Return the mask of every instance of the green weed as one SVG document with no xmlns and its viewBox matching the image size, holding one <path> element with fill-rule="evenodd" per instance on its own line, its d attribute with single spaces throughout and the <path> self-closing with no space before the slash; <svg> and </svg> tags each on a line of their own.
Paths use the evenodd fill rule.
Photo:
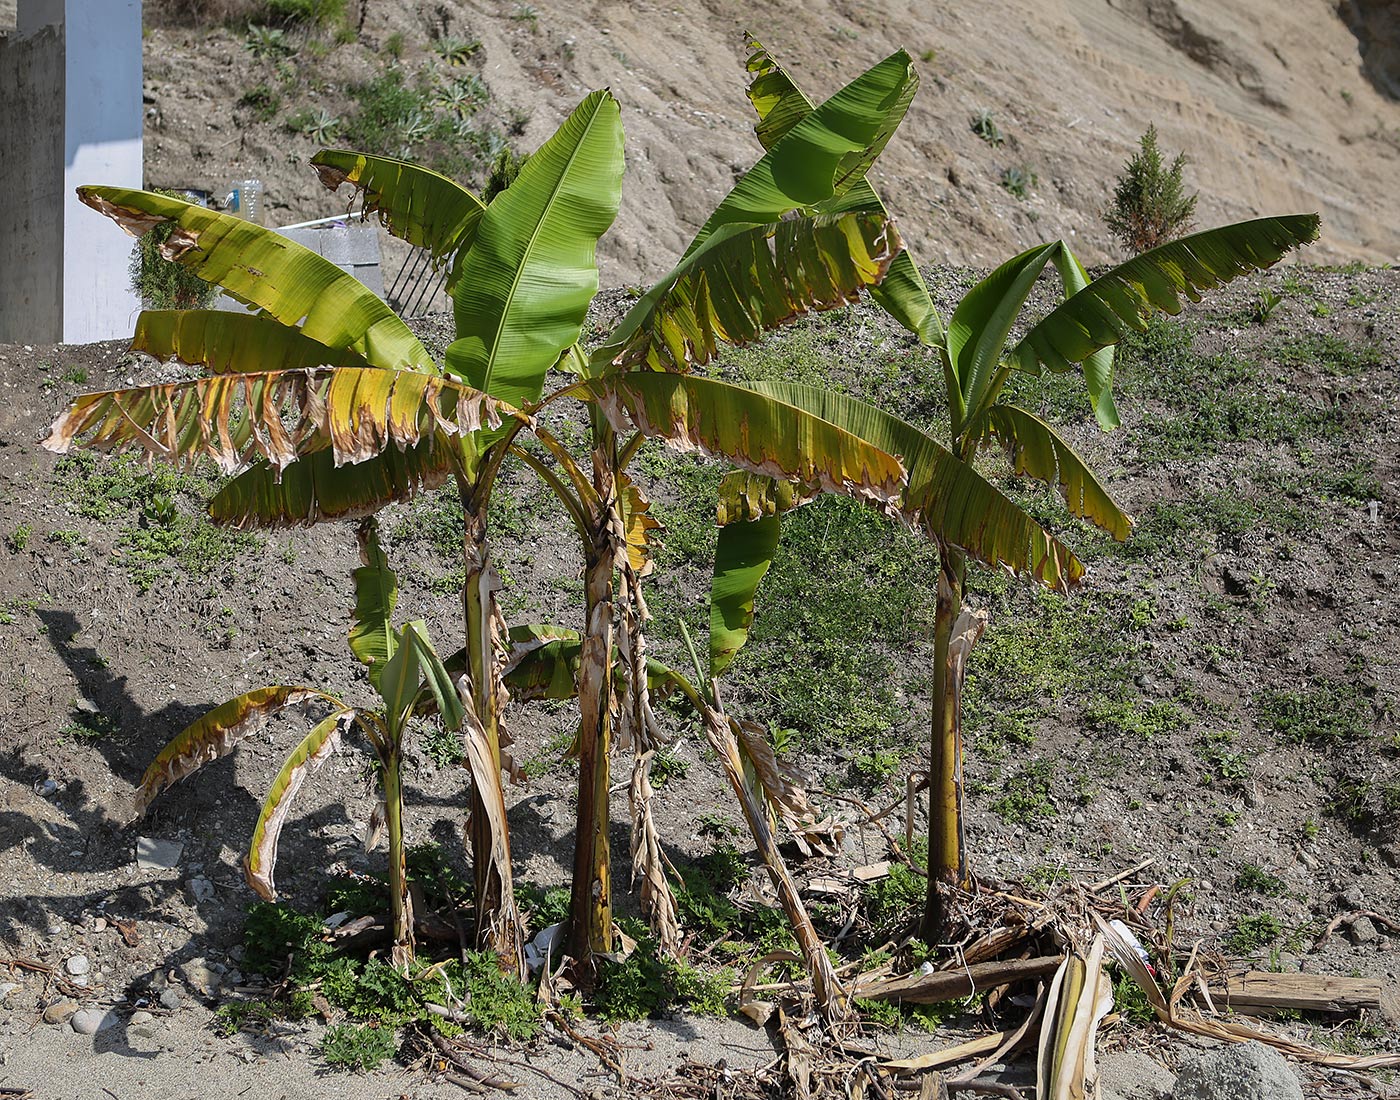
<svg viewBox="0 0 1400 1100">
<path fill-rule="evenodd" d="M 28 545 L 33 532 L 32 527 L 26 523 L 21 523 L 6 537 L 6 544 L 12 553 L 19 553 L 26 549 Z"/>
<path fill-rule="evenodd" d="M 1272 897 L 1282 897 L 1287 891 L 1287 886 L 1283 879 L 1251 863 L 1240 864 L 1235 877 L 1235 885 L 1237 889 L 1261 894 Z"/>
<path fill-rule="evenodd" d="M 1371 706 L 1355 683 L 1319 678 L 1298 689 L 1264 692 L 1254 700 L 1259 724 L 1292 742 L 1323 746 L 1348 744 L 1369 739 L 1372 728 Z"/>
<path fill-rule="evenodd" d="M 398 1044 L 393 1029 L 367 1025 L 341 1024 L 328 1028 L 321 1042 L 321 1052 L 326 1064 L 348 1071 L 364 1071 L 376 1069 L 397 1052 Z"/>
<path fill-rule="evenodd" d="M 1227 952 L 1239 956 L 1246 956 L 1252 954 L 1273 943 L 1283 934 L 1283 926 L 1277 918 L 1268 913 L 1261 913 L 1256 915 L 1243 917 L 1236 921 L 1232 930 L 1222 941 L 1222 945 Z"/>
</svg>

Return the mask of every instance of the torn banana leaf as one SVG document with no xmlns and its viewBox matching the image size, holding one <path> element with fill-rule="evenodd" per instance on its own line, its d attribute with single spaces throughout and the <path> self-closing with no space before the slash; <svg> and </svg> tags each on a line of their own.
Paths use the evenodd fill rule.
<svg viewBox="0 0 1400 1100">
<path fill-rule="evenodd" d="M 296 686 L 271 686 L 257 689 L 228 700 L 189 725 L 166 745 L 147 768 L 135 793 L 136 817 L 142 816 L 151 802 L 160 792 L 194 772 L 204 765 L 229 753 L 240 741 L 264 728 L 269 718 L 284 709 L 314 700 L 322 700 L 340 709 L 345 705 L 335 697 L 311 688 Z"/>
<path fill-rule="evenodd" d="M 286 759 L 274 780 L 262 808 L 244 864 L 245 880 L 263 900 L 272 901 L 277 897 L 274 873 L 280 833 L 294 799 L 305 780 L 337 749 L 341 737 L 357 713 L 352 709 L 335 711 L 315 726 Z"/>
</svg>

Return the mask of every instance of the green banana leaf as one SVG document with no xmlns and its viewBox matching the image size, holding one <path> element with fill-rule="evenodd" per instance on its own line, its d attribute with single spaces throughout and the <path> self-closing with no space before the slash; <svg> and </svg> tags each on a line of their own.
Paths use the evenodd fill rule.
<svg viewBox="0 0 1400 1100">
<path fill-rule="evenodd" d="M 510 646 L 503 679 L 513 698 L 519 701 L 543 699 L 566 700 L 575 697 L 581 638 L 576 630 L 551 624 L 529 624 L 509 628 Z M 648 658 L 648 687 L 652 693 L 663 696 L 678 688 L 693 690 L 687 680 L 682 686 L 682 676 L 661 662 Z M 465 651 L 460 651 L 444 662 L 448 669 L 465 668 Z M 614 660 L 615 675 L 620 679 L 624 671 Z"/>
<path fill-rule="evenodd" d="M 1320 220 L 1315 213 L 1249 220 L 1187 236 L 1150 250 L 1118 266 L 1086 285 L 1031 328 L 1011 351 L 1008 358 L 1018 368 L 1037 375 L 1043 367 L 1054 372 L 1066 372 L 1101 349 L 1117 342 L 1130 331 L 1142 331 L 1156 310 L 1175 315 L 1182 307 L 1182 296 L 1198 302 L 1203 293 L 1245 273 L 1268 268 L 1289 251 L 1317 239 Z M 1090 393 L 1098 413 L 1099 396 Z"/>
<path fill-rule="evenodd" d="M 431 356 L 400 318 L 362 283 L 316 253 L 262 226 L 177 199 L 138 190 L 110 187 L 80 187 L 79 200 L 116 221 L 127 233 L 138 237 L 156 225 L 174 221 L 177 227 L 162 247 L 162 252 L 205 280 L 225 288 L 241 300 L 255 305 L 286 326 L 299 326 L 303 335 L 327 346 L 348 349 L 373 366 L 440 373 Z"/>
<path fill-rule="evenodd" d="M 435 703 L 438 716 L 447 730 L 457 730 L 461 728 L 465 717 L 465 710 L 453 676 L 445 666 L 432 645 L 426 626 L 420 619 L 406 624 L 402 634 L 402 645 L 414 648 L 421 673 L 420 683 L 424 683 Z M 415 701 L 410 697 L 410 705 Z"/>
<path fill-rule="evenodd" d="M 311 524 L 328 519 L 350 519 L 369 515 L 394 502 L 404 502 L 445 483 L 454 472 L 456 440 L 439 431 L 402 450 L 393 446 L 362 462 L 338 466 L 329 447 L 304 455 L 280 472 L 263 458 L 225 483 L 210 502 L 207 512 L 215 522 L 241 528 L 272 528 Z"/>
<path fill-rule="evenodd" d="M 387 661 L 375 686 L 385 705 L 385 720 L 391 743 L 397 743 L 401 737 L 414 704 L 423 685 L 419 648 L 410 642 L 414 624 L 408 623 L 401 632 L 396 632 L 396 644 L 391 646 L 392 654 Z"/>
<path fill-rule="evenodd" d="M 1036 246 L 1005 262 L 977 284 L 963 297 L 950 319 L 946 339 L 947 356 L 958 390 L 950 396 L 951 435 L 955 440 L 980 412 L 996 398 L 992 388 L 1010 330 L 1021 311 L 1031 289 L 1046 265 L 1062 245 L 1057 242 Z"/>
<path fill-rule="evenodd" d="M 907 485 L 895 504 L 905 519 L 920 526 L 928 535 L 961 548 L 980 561 L 1030 575 L 1051 590 L 1066 591 L 1081 580 L 1085 568 L 1072 552 L 1000 491 L 927 434 L 885 411 L 825 389 L 790 383 L 754 383 L 751 388 L 828 421 L 885 452 L 899 455 L 908 472 Z"/>
<path fill-rule="evenodd" d="M 1126 539 L 1133 523 L 1113 500 L 1106 489 L 1080 457 L 1051 427 L 1030 413 L 1011 405 L 994 404 L 982 420 L 984 438 L 995 437 L 1007 451 L 1017 473 L 1033 477 L 1059 488 L 1071 513 L 1098 526 L 1120 541 Z"/>
<path fill-rule="evenodd" d="M 324 186 L 336 192 L 342 184 L 349 183 L 362 195 L 365 217 L 378 212 L 381 224 L 393 235 L 428 251 L 434 264 L 457 257 L 471 246 L 486 206 L 476 196 L 446 176 L 413 163 L 346 150 L 322 150 L 311 159 Z M 454 289 L 460 268 L 455 263 L 447 285 L 449 294 Z"/>
<path fill-rule="evenodd" d="M 861 75 L 792 126 L 739 181 L 710 216 L 685 252 L 687 256 L 698 249 L 719 227 L 729 224 L 766 224 L 778 221 L 794 209 L 814 207 L 860 182 L 902 120 L 919 82 L 908 55 L 900 50 Z"/>
<path fill-rule="evenodd" d="M 608 375 L 588 385 L 616 430 L 628 431 L 632 425 L 645 437 L 666 439 L 674 446 L 701 451 L 757 473 L 820 487 L 883 505 L 900 498 L 905 474 L 898 460 L 878 446 L 757 386 L 745 387 L 717 379 L 641 370 Z"/>
<path fill-rule="evenodd" d="M 135 793 L 136 816 L 140 817 L 155 797 L 162 791 L 210 762 L 228 754 L 243 739 L 261 730 L 271 716 L 286 708 L 321 699 L 342 710 L 346 705 L 335 697 L 308 687 L 278 685 L 255 689 L 226 701 L 205 714 L 176 735 L 157 755 L 146 770 Z"/>
<path fill-rule="evenodd" d="M 607 91 L 590 94 L 555 133 L 525 164 L 515 182 L 492 201 L 481 220 L 474 243 L 463 259 L 454 301 L 458 338 L 447 349 L 447 369 L 477 388 L 521 407 L 538 399 L 548 370 L 578 339 L 587 310 L 598 286 L 595 252 L 597 239 L 609 228 L 618 211 L 623 165 L 622 131 L 618 103 Z"/>
<path fill-rule="evenodd" d="M 355 710 L 346 708 L 334 712 L 316 725 L 287 757 L 273 781 L 261 810 L 244 863 L 245 880 L 263 900 L 272 901 L 277 897 L 274 874 L 280 832 L 296 795 L 309 774 L 314 771 L 336 750 L 341 736 L 355 716 Z"/>
<path fill-rule="evenodd" d="M 814 105 L 801 91 L 790 75 L 755 38 L 747 36 L 751 53 L 746 67 L 753 76 L 748 88 L 748 96 L 759 118 L 755 133 L 765 150 L 771 149 L 776 142 L 814 109 Z M 906 250 L 895 257 L 882 283 L 870 290 L 873 298 L 899 323 L 929 346 L 938 346 L 944 341 L 942 322 L 912 255 Z M 887 215 L 887 209 L 868 179 L 863 178 L 843 193 L 818 205 L 814 210 L 829 215 L 856 211 Z"/>
<path fill-rule="evenodd" d="M 154 457 L 188 464 L 206 455 L 227 473 L 234 473 L 260 457 L 276 468 L 285 468 L 307 453 L 330 447 L 337 465 L 362 462 L 392 448 L 405 449 L 441 432 L 463 437 L 500 424 L 503 404 L 451 378 L 412 371 L 359 367 L 345 367 L 219 375 L 163 384 L 79 395 L 53 426 L 42 446 L 63 454 L 81 437 L 89 447 L 102 450 L 140 449 Z"/>
<path fill-rule="evenodd" d="M 754 619 L 754 602 L 757 588 L 769 568 L 781 534 L 781 520 L 776 514 L 745 522 L 736 522 L 719 527 L 710 597 L 709 669 L 712 679 L 721 676 L 746 642 Z"/>
<path fill-rule="evenodd" d="M 1115 358 L 1115 348 L 1111 345 L 1099 349 L 1083 360 L 1082 365 L 1087 391 L 1098 422 L 1104 430 L 1112 430 L 1121 425 L 1113 398 L 1112 387 Z M 1054 259 L 1060 275 L 1066 301 L 1089 284 L 1088 274 L 1070 249 L 1061 241 L 1062 246 L 1055 254 Z"/>
<path fill-rule="evenodd" d="M 218 310 L 144 310 L 139 316 L 131 347 L 163 361 L 174 359 L 190 365 L 206 367 L 209 374 L 246 373 L 326 366 L 368 366 L 362 356 L 345 348 L 331 348 L 306 336 L 299 328 L 289 327 L 269 317 Z"/>
<path fill-rule="evenodd" d="M 801 217 L 761 226 L 728 225 L 720 228 L 636 303 L 603 346 L 590 357 L 593 364 L 644 365 L 657 370 L 685 370 L 714 359 L 720 342 L 743 345 L 814 310 L 833 309 L 857 299 L 859 291 L 878 285 L 903 245 L 896 228 L 879 215 L 852 214 L 839 217 Z"/>
<path fill-rule="evenodd" d="M 397 601 L 397 577 L 390 567 L 379 542 L 377 527 L 373 519 L 366 519 L 358 528 L 357 537 L 362 565 L 353 571 L 355 594 L 352 623 L 348 635 L 348 644 L 354 656 L 366 666 L 371 684 L 378 690 L 382 671 L 397 647 L 398 636 L 392 625 L 392 617 Z"/>
</svg>

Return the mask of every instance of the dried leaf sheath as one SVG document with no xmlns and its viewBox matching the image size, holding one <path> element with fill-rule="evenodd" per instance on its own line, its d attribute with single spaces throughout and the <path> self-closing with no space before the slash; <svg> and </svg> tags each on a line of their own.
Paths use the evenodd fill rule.
<svg viewBox="0 0 1400 1100">
<path fill-rule="evenodd" d="M 345 709 L 332 714 L 317 724 L 287 758 L 272 784 L 255 828 L 249 850 L 243 861 L 245 877 L 251 888 L 263 899 L 271 901 L 278 897 L 273 878 L 280 832 L 296 795 L 309 774 L 317 769 L 338 747 L 341 736 L 355 716 L 355 710 Z"/>
<path fill-rule="evenodd" d="M 293 686 L 272 686 L 257 689 L 226 701 L 190 725 L 167 744 L 148 767 L 135 793 L 136 816 L 140 817 L 155 797 L 163 790 L 191 774 L 205 764 L 226 755 L 244 738 L 261 730 L 272 715 L 283 709 L 319 698 L 340 707 L 340 700 L 310 688 Z"/>
<path fill-rule="evenodd" d="M 234 472 L 260 456 L 280 471 L 305 453 L 330 448 L 337 466 L 364 461 L 393 446 L 401 451 L 432 435 L 435 427 L 449 435 L 466 435 L 486 426 L 496 428 L 509 407 L 454 380 L 415 372 L 360 368 L 316 368 L 216 376 L 161 385 L 80 395 L 57 421 L 42 446 L 62 454 L 79 438 L 90 448 L 112 451 L 136 446 L 154 457 L 191 463 L 206 455 L 227 472 Z"/>
</svg>

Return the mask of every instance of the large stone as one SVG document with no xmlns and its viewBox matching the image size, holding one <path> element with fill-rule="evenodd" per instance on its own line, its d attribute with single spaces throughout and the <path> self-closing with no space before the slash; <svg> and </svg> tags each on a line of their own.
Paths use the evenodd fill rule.
<svg viewBox="0 0 1400 1100">
<path fill-rule="evenodd" d="M 178 866 L 183 850 L 183 842 L 156 838 L 138 837 L 136 845 L 136 861 L 139 868 L 151 870 L 170 869 Z"/>
<path fill-rule="evenodd" d="M 1303 1100 L 1303 1093 L 1298 1078 L 1283 1057 L 1270 1047 L 1252 1041 L 1247 1043 L 1227 1046 L 1199 1054 L 1183 1062 L 1172 1093 L 1172 1100 Z"/>
<path fill-rule="evenodd" d="M 1106 1091 L 1124 1100 L 1163 1100 L 1171 1094 L 1175 1078 L 1172 1073 L 1148 1056 L 1136 1051 L 1113 1051 L 1100 1055 L 1098 1061 L 1101 1087 Z"/>
<path fill-rule="evenodd" d="M 69 1022 L 74 1032 L 82 1035 L 91 1036 L 115 1026 L 121 1021 L 115 1012 L 98 1008 L 83 1008 L 74 1013 Z"/>
</svg>

